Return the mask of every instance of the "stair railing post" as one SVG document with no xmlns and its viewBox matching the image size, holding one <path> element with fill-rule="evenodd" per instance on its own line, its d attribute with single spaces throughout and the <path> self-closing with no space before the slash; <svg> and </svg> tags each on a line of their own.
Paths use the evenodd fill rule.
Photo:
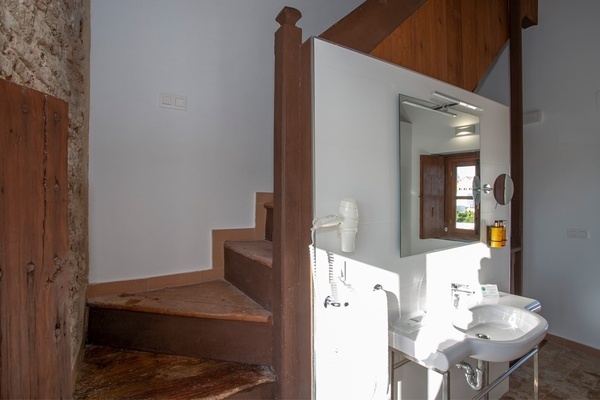
<svg viewBox="0 0 600 400">
<path fill-rule="evenodd" d="M 510 12 L 510 122 L 511 127 L 510 136 L 510 169 L 511 177 L 514 183 L 514 194 L 511 203 L 511 256 L 510 279 L 510 292 L 521 296 L 523 287 L 523 256 L 522 245 L 523 223 L 523 89 L 522 66 L 522 28 L 523 20 L 521 0 L 509 0 Z"/>
<path fill-rule="evenodd" d="M 305 58 L 309 53 L 302 44 L 302 31 L 295 25 L 302 15 L 298 10 L 286 6 L 275 19 L 281 25 L 275 34 L 274 184 L 273 282 L 274 286 L 273 313 L 273 365 L 278 378 L 277 398 L 312 398 L 311 296 L 310 291 L 310 268 L 308 250 L 310 242 L 310 225 L 312 217 L 312 160 L 310 123 L 306 123 L 308 108 L 306 102 L 310 105 L 309 86 L 306 79 L 310 75 L 307 71 L 309 64 Z"/>
</svg>

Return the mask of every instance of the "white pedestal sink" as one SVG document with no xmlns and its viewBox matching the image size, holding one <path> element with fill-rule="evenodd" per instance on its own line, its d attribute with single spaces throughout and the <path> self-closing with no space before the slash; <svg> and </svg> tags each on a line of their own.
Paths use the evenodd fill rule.
<svg viewBox="0 0 600 400">
<path fill-rule="evenodd" d="M 389 345 L 425 367 L 444 373 L 469 356 L 483 361 L 500 362 L 514 360 L 525 354 L 543 340 L 548 326 L 547 321 L 533 310 L 541 308 L 536 300 L 504 293 L 500 293 L 500 298 L 496 304 L 479 304 L 464 310 L 456 311 L 451 315 L 426 316 L 422 327 L 414 328 L 406 326 L 413 318 L 398 318 L 398 315 L 390 315 Z M 477 337 L 477 333 L 487 335 L 489 339 Z"/>
<path fill-rule="evenodd" d="M 534 356 L 534 397 L 537 398 L 538 389 L 537 366 L 537 345 L 544 339 L 548 326 L 547 321 L 537 313 L 541 306 L 537 300 L 500 292 L 500 298 L 493 304 L 478 304 L 463 310 L 455 310 L 429 315 L 424 313 L 408 315 L 400 319 L 398 308 L 389 307 L 389 346 L 401 352 L 406 358 L 443 375 L 442 398 L 448 399 L 450 395 L 449 388 L 449 370 L 469 357 L 477 359 L 479 363 L 512 361 L 521 358 L 494 382 L 480 391 L 476 398 L 482 398 L 529 358 Z"/>
<path fill-rule="evenodd" d="M 455 315 L 453 321 L 454 327 L 465 334 L 465 344 L 469 346 L 470 357 L 481 360 L 495 362 L 503 362 L 517 359 L 539 344 L 543 339 L 548 327 L 547 321 L 541 316 L 526 309 L 501 304 L 485 305 L 475 306 L 467 310 L 462 310 Z"/>
</svg>

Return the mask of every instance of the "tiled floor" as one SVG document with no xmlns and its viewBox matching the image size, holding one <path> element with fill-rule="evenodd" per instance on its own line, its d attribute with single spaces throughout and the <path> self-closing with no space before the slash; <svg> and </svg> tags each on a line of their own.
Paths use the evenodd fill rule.
<svg viewBox="0 0 600 400">
<path fill-rule="evenodd" d="M 539 351 L 539 399 L 545 399 L 576 400 L 591 399 L 600 400 L 600 357 L 568 348 L 552 342 L 547 342 Z M 500 400 L 529 400 L 533 398 L 533 357 L 510 376 L 510 391 L 503 396 Z"/>
</svg>

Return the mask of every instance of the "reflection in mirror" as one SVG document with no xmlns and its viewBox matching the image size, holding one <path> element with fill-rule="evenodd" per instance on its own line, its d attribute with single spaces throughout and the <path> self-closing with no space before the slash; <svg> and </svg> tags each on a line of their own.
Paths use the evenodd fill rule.
<svg viewBox="0 0 600 400">
<path fill-rule="evenodd" d="M 505 174 L 501 174 L 495 179 L 493 190 L 495 198 L 498 204 L 505 205 L 509 203 L 512 199 L 514 192 L 514 185 L 512 179 L 509 175 Z"/>
<path fill-rule="evenodd" d="M 472 189 L 472 196 L 475 203 L 475 204 L 479 205 L 481 201 L 481 184 L 480 179 L 478 175 L 477 175 L 473 178 Z"/>
<path fill-rule="evenodd" d="M 472 193 L 473 180 L 479 173 L 479 151 L 474 151 L 458 153 L 426 155 L 420 154 L 420 211 L 419 239 L 441 239 L 467 241 L 477 241 L 479 237 L 479 204 L 475 202 Z"/>
<path fill-rule="evenodd" d="M 475 219 L 476 207 L 472 197 L 472 179 L 478 174 L 479 156 L 479 117 L 468 112 L 456 104 L 439 104 L 403 95 L 400 95 L 400 236 L 401 256 L 407 256 L 460 245 L 468 241 L 479 240 L 479 223 Z M 446 174 L 440 183 L 433 184 L 432 176 L 424 176 L 421 167 L 421 156 L 438 156 L 437 163 L 444 162 L 443 170 L 454 169 L 454 175 Z M 432 224 L 434 234 L 423 234 L 422 230 L 424 214 L 439 216 L 437 220 L 426 220 L 424 224 Z M 427 184 L 435 192 L 438 199 L 424 205 L 421 201 L 431 194 L 420 192 Z M 449 182 L 455 189 L 452 195 L 452 191 L 440 187 Z M 462 173 L 460 183 L 457 174 Z M 421 178 L 427 183 L 421 186 Z M 452 211 L 448 211 L 449 201 L 451 205 Z M 459 214 L 467 216 L 465 221 Z M 439 196 L 443 197 L 441 203 Z"/>
<path fill-rule="evenodd" d="M 489 193 L 494 189 L 488 184 L 481 184 L 479 176 L 475 176 L 473 179 L 472 188 L 472 196 L 474 201 L 477 206 L 481 203 L 481 197 L 482 193 L 485 194 Z"/>
</svg>

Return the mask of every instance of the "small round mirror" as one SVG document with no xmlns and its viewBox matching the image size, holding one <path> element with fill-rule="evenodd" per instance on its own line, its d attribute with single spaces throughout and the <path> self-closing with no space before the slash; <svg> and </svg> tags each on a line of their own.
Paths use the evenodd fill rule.
<svg viewBox="0 0 600 400">
<path fill-rule="evenodd" d="M 508 174 L 501 174 L 495 180 L 493 188 L 494 196 L 498 204 L 505 205 L 509 203 L 512 199 L 514 192 L 514 186 L 513 182 L 511 178 Z"/>
</svg>

